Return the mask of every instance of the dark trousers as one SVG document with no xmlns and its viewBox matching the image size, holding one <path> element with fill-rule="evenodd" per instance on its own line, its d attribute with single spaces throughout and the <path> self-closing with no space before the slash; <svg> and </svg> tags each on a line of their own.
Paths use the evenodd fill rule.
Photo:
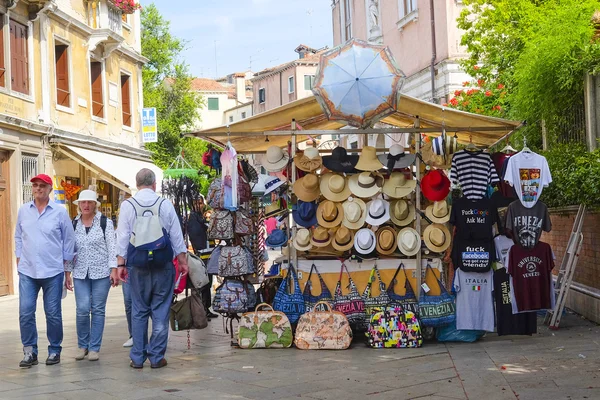
<svg viewBox="0 0 600 400">
<path fill-rule="evenodd" d="M 209 284 L 200 289 L 202 301 L 204 305 L 206 310 L 208 311 L 212 304 L 211 293 L 213 281 L 214 274 L 208 274 L 209 282 Z"/>
</svg>

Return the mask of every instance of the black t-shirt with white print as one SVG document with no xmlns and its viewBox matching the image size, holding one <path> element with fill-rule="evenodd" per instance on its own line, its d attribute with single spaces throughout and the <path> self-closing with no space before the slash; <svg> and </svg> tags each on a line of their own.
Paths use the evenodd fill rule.
<svg viewBox="0 0 600 400">
<path fill-rule="evenodd" d="M 482 240 L 487 239 L 493 239 L 493 226 L 498 219 L 496 209 L 490 200 L 486 198 L 478 200 L 471 200 L 465 197 L 461 197 L 453 202 L 450 219 L 450 223 L 456 227 L 456 235 L 461 238 Z"/>
</svg>

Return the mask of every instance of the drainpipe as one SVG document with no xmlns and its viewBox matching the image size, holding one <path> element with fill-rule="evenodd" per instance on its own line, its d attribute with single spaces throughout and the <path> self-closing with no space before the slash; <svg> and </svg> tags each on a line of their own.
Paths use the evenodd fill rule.
<svg viewBox="0 0 600 400">
<path fill-rule="evenodd" d="M 437 104 L 437 100 L 435 96 L 436 91 L 435 78 L 435 63 L 437 56 L 436 43 L 436 39 L 435 35 L 436 31 L 435 26 L 434 1 L 435 0 L 430 0 L 430 6 L 431 26 L 432 48 L 432 54 L 430 70 L 431 76 L 431 86 L 432 102 Z"/>
</svg>

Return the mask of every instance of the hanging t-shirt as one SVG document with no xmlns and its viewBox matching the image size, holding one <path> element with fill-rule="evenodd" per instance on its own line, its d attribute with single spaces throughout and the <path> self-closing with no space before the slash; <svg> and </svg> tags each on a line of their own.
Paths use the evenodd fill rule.
<svg viewBox="0 0 600 400">
<path fill-rule="evenodd" d="M 552 181 L 551 175 L 546 158 L 538 154 L 531 152 L 521 152 L 512 156 L 508 161 L 506 172 L 504 179 L 513 186 L 521 202 L 525 207 L 530 208 L 534 206 L 538 200 L 542 192 L 543 188 L 548 186 Z"/>
<path fill-rule="evenodd" d="M 490 200 L 486 198 L 477 200 L 471 200 L 465 197 L 461 197 L 453 202 L 450 219 L 450 223 L 456 227 L 457 235 L 463 238 L 484 239 L 493 237 L 493 231 L 492 227 L 497 219 L 496 212 Z"/>
<path fill-rule="evenodd" d="M 460 184 L 464 196 L 473 200 L 481 199 L 486 196 L 488 185 L 494 185 L 499 182 L 499 179 L 491 158 L 490 154 L 482 151 L 470 151 L 462 150 L 454 154 L 452 158 L 450 180 L 455 184 Z"/>
<path fill-rule="evenodd" d="M 495 209 L 497 217 L 498 218 L 496 222 L 497 229 L 496 233 L 505 234 L 506 230 L 505 225 L 506 217 L 506 213 L 509 205 L 516 200 L 516 197 L 512 198 L 507 197 L 503 195 L 500 191 L 495 191 L 492 195 L 490 199 L 492 204 L 493 209 Z"/>
<path fill-rule="evenodd" d="M 551 272 L 554 267 L 553 253 L 549 244 L 540 241 L 536 246 L 531 249 L 525 249 L 519 246 L 512 246 L 509 252 L 508 265 L 508 273 L 512 276 L 513 290 L 517 305 L 518 311 L 527 311 L 542 310 L 551 308 Z"/>
<path fill-rule="evenodd" d="M 466 272 L 473 272 L 480 273 L 489 271 L 494 260 L 496 253 L 493 239 L 480 240 L 468 238 L 462 238 L 457 235 L 454 239 L 451 255 L 454 266 Z"/>
<path fill-rule="evenodd" d="M 270 235 L 272 231 L 276 229 L 277 225 L 277 219 L 273 217 L 270 217 L 264 221 L 265 223 L 267 234 Z"/>
<path fill-rule="evenodd" d="M 492 293 L 493 287 L 493 271 L 489 271 L 485 273 L 465 272 L 458 269 L 455 274 L 454 285 L 456 293 L 456 328 L 460 330 L 482 330 L 494 332 L 494 310 Z"/>
<path fill-rule="evenodd" d="M 506 229 L 511 232 L 514 241 L 522 247 L 529 249 L 533 248 L 539 241 L 543 231 L 550 232 L 552 228 L 552 224 L 547 207 L 543 202 L 539 201 L 531 208 L 524 207 L 520 201 L 515 201 L 508 206 L 506 217 Z"/>
<path fill-rule="evenodd" d="M 517 198 L 515 191 L 504 179 L 506 171 L 506 167 L 508 160 L 515 154 L 510 154 L 499 152 L 491 154 L 491 157 L 495 167 L 500 180 L 497 186 L 501 194 L 509 198 Z"/>
<path fill-rule="evenodd" d="M 493 279 L 494 289 L 494 296 L 496 308 L 496 315 L 497 321 L 496 326 L 497 332 L 499 336 L 508 335 L 531 335 L 537 332 L 537 317 L 536 312 L 529 312 L 513 314 L 510 292 L 510 277 L 505 268 L 498 268 L 494 273 Z"/>
<path fill-rule="evenodd" d="M 510 249 L 514 243 L 511 239 L 503 235 L 500 235 L 496 237 L 495 236 L 494 241 L 496 253 L 496 259 L 506 268 L 508 261 L 508 256 Z"/>
</svg>

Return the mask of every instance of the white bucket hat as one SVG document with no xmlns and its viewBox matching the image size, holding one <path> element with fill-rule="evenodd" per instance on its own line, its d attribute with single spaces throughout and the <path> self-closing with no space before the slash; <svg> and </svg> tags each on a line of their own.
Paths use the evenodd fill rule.
<svg viewBox="0 0 600 400">
<path fill-rule="evenodd" d="M 366 228 L 362 228 L 355 234 L 354 241 L 354 246 L 356 251 L 361 254 L 368 254 L 374 251 L 376 244 L 376 240 L 375 233 L 371 230 Z"/>
<path fill-rule="evenodd" d="M 367 204 L 367 211 L 366 222 L 371 225 L 379 226 L 390 220 L 390 205 L 388 201 L 379 198 L 371 201 Z"/>
<path fill-rule="evenodd" d="M 270 146 L 267 150 L 265 155 L 262 158 L 262 166 L 268 171 L 272 172 L 276 172 L 280 171 L 287 165 L 289 160 L 288 152 L 277 146 Z"/>
<path fill-rule="evenodd" d="M 412 256 L 416 254 L 420 251 L 421 247 L 421 237 L 417 231 L 412 228 L 408 227 L 402 229 L 398 234 L 398 247 L 401 252 L 402 253 L 407 256 Z"/>
<path fill-rule="evenodd" d="M 97 194 L 95 191 L 91 190 L 85 190 L 81 191 L 77 200 L 73 201 L 73 204 L 79 204 L 79 202 L 84 201 L 95 201 L 97 206 L 100 206 L 101 203 L 97 200 Z"/>
</svg>

